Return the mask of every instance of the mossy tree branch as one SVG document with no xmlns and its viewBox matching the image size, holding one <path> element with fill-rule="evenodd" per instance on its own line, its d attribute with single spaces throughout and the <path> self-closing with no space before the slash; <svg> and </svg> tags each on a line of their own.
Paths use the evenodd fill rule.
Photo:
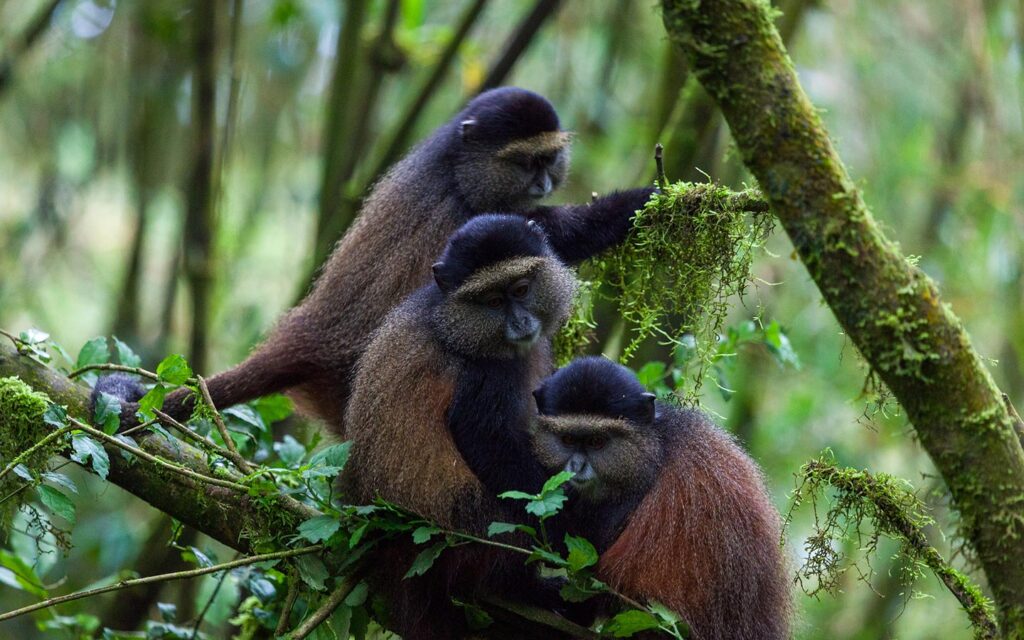
<svg viewBox="0 0 1024 640">
<path fill-rule="evenodd" d="M 116 447 L 107 446 L 110 464 L 109 481 L 142 499 L 161 511 L 237 550 L 247 553 L 254 551 L 255 538 L 264 539 L 293 534 L 298 523 L 319 513 L 292 501 L 278 506 L 261 505 L 258 499 L 231 489 L 197 483 L 178 474 L 160 470 L 137 460 L 128 461 Z M 69 416 L 82 421 L 88 421 L 88 391 L 57 372 L 18 354 L 10 344 L 0 344 L 0 377 L 16 376 L 36 391 L 46 394 L 54 403 L 67 406 Z M 216 475 L 206 463 L 207 454 L 181 441 L 169 440 L 157 434 L 139 437 L 139 447 L 148 453 L 206 476 Z"/>
<path fill-rule="evenodd" d="M 762 0 L 663 0 L 663 18 L 670 38 L 679 45 L 689 61 L 690 69 L 721 108 L 748 169 L 752 171 L 810 274 L 850 339 L 903 405 L 923 445 L 943 475 L 961 515 L 961 529 L 984 568 L 999 610 L 1007 637 L 1024 637 L 1024 534 L 1024 451 L 1001 395 L 957 317 L 941 299 L 934 282 L 907 261 L 879 229 L 834 148 L 818 114 L 804 92 L 772 20 L 770 6 Z"/>
</svg>

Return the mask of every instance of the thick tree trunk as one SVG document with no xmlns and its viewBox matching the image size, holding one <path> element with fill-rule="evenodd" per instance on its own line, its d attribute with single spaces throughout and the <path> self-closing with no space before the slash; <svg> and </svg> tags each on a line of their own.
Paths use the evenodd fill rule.
<svg viewBox="0 0 1024 640">
<path fill-rule="evenodd" d="M 691 69 L 721 108 L 744 160 L 756 178 L 813 279 L 851 340 L 904 406 L 923 445 L 944 477 L 961 515 L 961 530 L 981 561 L 1000 611 L 1007 638 L 1024 637 L 1024 506 L 1024 454 L 1014 418 L 957 317 L 941 300 L 934 282 L 907 261 L 879 229 L 840 160 L 815 109 L 803 91 L 763 0 L 663 0 L 663 17 L 668 34 L 685 52 Z"/>
</svg>

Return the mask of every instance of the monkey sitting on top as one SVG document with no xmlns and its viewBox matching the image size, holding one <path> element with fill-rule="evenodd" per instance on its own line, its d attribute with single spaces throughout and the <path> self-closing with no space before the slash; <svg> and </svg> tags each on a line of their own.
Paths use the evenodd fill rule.
<svg viewBox="0 0 1024 640">
<path fill-rule="evenodd" d="M 555 255 L 539 225 L 516 215 L 483 215 L 470 220 L 453 235 L 433 270 L 434 282 L 413 293 L 386 317 L 358 364 L 345 422 L 352 449 L 341 480 L 347 502 L 359 504 L 382 498 L 437 522 L 442 527 L 484 535 L 490 522 L 523 519 L 522 507 L 497 500 L 498 493 L 512 488 L 538 492 L 548 475 L 533 455 L 528 423 L 533 413 L 531 391 L 552 370 L 549 339 L 569 314 L 576 284 L 573 274 Z M 552 608 L 562 604 L 555 587 L 539 580 L 519 555 L 476 544 L 447 549 L 425 576 L 402 579 L 419 550 L 409 539 L 390 541 L 379 554 L 372 577 L 373 585 L 390 603 L 389 627 L 406 639 L 462 637 L 464 616 L 450 601 L 451 596 L 473 597 L 481 590 Z"/>
<path fill-rule="evenodd" d="M 579 262 L 625 239 L 634 212 L 643 206 L 654 189 L 644 188 L 615 193 L 583 205 L 538 206 L 538 201 L 563 184 L 569 166 L 569 134 L 562 131 L 556 111 L 544 97 L 523 89 L 508 87 L 490 90 L 474 98 L 462 111 L 399 161 L 374 187 L 354 224 L 337 245 L 308 296 L 284 316 L 268 337 L 244 362 L 207 380 L 213 403 L 221 409 L 275 392 L 291 390 L 301 410 L 321 418 L 340 436 L 345 436 L 343 422 L 353 368 L 384 316 L 408 294 L 428 281 L 430 263 L 458 227 L 478 214 L 494 212 L 514 213 L 543 223 L 555 255 L 570 263 Z M 179 390 L 167 396 L 162 409 L 176 419 L 189 417 L 193 401 L 186 390 Z M 98 382 L 99 390 L 116 395 L 119 383 Z M 121 415 L 134 424 L 136 407 L 128 406 Z"/>
<path fill-rule="evenodd" d="M 775 640 L 789 637 L 789 581 L 780 543 L 780 519 L 766 492 L 760 470 L 730 437 L 718 428 L 702 413 L 657 402 L 628 368 L 601 357 L 578 358 L 545 381 L 534 393 L 539 411 L 534 430 L 535 454 L 550 475 L 565 470 L 575 473 L 565 516 L 569 532 L 588 538 L 601 554 L 596 575 L 616 590 L 635 599 L 659 601 L 686 619 L 695 640 Z"/>
</svg>

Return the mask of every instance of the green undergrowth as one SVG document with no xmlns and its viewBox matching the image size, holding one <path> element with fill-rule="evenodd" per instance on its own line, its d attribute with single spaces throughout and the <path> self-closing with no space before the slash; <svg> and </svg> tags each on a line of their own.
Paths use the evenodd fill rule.
<svg viewBox="0 0 1024 640">
<path fill-rule="evenodd" d="M 600 297 L 613 301 L 628 330 L 620 360 L 628 362 L 645 339 L 654 338 L 667 345 L 678 346 L 685 340 L 687 348 L 695 350 L 693 361 L 697 363 L 692 392 L 694 396 L 714 355 L 732 297 L 743 294 L 751 278 L 750 269 L 754 252 L 763 245 L 773 226 L 772 215 L 747 211 L 759 197 L 755 191 L 735 192 L 713 183 L 679 182 L 664 186 L 635 216 L 633 227 L 624 243 L 582 265 L 580 279 L 586 282 L 578 301 L 576 311 L 556 342 L 556 357 L 560 364 L 585 351 L 594 334 L 593 305 Z"/>
<path fill-rule="evenodd" d="M 49 404 L 46 396 L 35 391 L 26 383 L 15 377 L 0 378 L 0 468 L 4 468 L 19 455 L 42 438 L 46 433 L 43 427 L 43 416 Z M 61 450 L 64 445 L 59 439 L 54 439 L 48 446 L 44 446 L 24 458 L 21 463 L 26 469 L 43 470 L 51 457 Z M 0 504 L 0 533 L 8 530 L 10 519 L 20 503 L 16 494 Z M 16 473 L 8 473 L 0 482 L 0 496 L 6 497 L 12 494 L 23 482 Z"/>
</svg>

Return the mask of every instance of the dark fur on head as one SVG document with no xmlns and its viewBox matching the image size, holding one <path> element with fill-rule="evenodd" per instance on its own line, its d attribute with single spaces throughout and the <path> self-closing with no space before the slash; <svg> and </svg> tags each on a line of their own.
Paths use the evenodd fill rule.
<svg viewBox="0 0 1024 640">
<path fill-rule="evenodd" d="M 691 626 L 692 637 L 698 640 L 781 640 L 789 637 L 789 581 L 780 545 L 780 519 L 765 490 L 763 479 L 755 463 L 702 413 L 658 403 L 653 421 L 636 421 L 628 416 L 635 408 L 631 400 L 643 396 L 642 387 L 630 371 L 608 360 L 591 358 L 575 362 L 547 380 L 536 397 L 541 411 L 533 437 L 538 459 L 550 474 L 571 467 L 585 471 L 585 485 L 576 489 L 565 512 L 569 531 L 592 540 L 601 554 L 596 576 L 623 594 L 641 600 L 656 600 L 680 614 Z"/>
<path fill-rule="evenodd" d="M 558 115 L 548 100 L 536 93 L 516 87 L 501 87 L 483 93 L 472 100 L 458 116 L 465 144 L 499 148 L 510 142 L 549 132 L 558 132 L 560 128 Z"/>
<path fill-rule="evenodd" d="M 101 393 L 105 393 L 123 402 L 136 402 L 144 396 L 147 392 L 144 386 L 138 381 L 137 377 L 124 373 L 115 373 L 98 378 L 90 396 L 90 407 L 94 407 Z"/>
<path fill-rule="evenodd" d="M 540 257 L 553 255 L 543 231 L 538 225 L 519 216 L 490 214 L 476 217 L 462 226 L 452 235 L 439 259 L 432 268 L 436 283 L 446 293 L 463 285 L 468 277 L 480 269 L 517 257 Z"/>
<path fill-rule="evenodd" d="M 599 356 L 591 356 L 576 359 L 546 380 L 534 393 L 540 415 L 586 414 L 626 419 L 641 424 L 650 424 L 655 418 L 655 395 L 648 392 L 629 368 Z"/>
</svg>

